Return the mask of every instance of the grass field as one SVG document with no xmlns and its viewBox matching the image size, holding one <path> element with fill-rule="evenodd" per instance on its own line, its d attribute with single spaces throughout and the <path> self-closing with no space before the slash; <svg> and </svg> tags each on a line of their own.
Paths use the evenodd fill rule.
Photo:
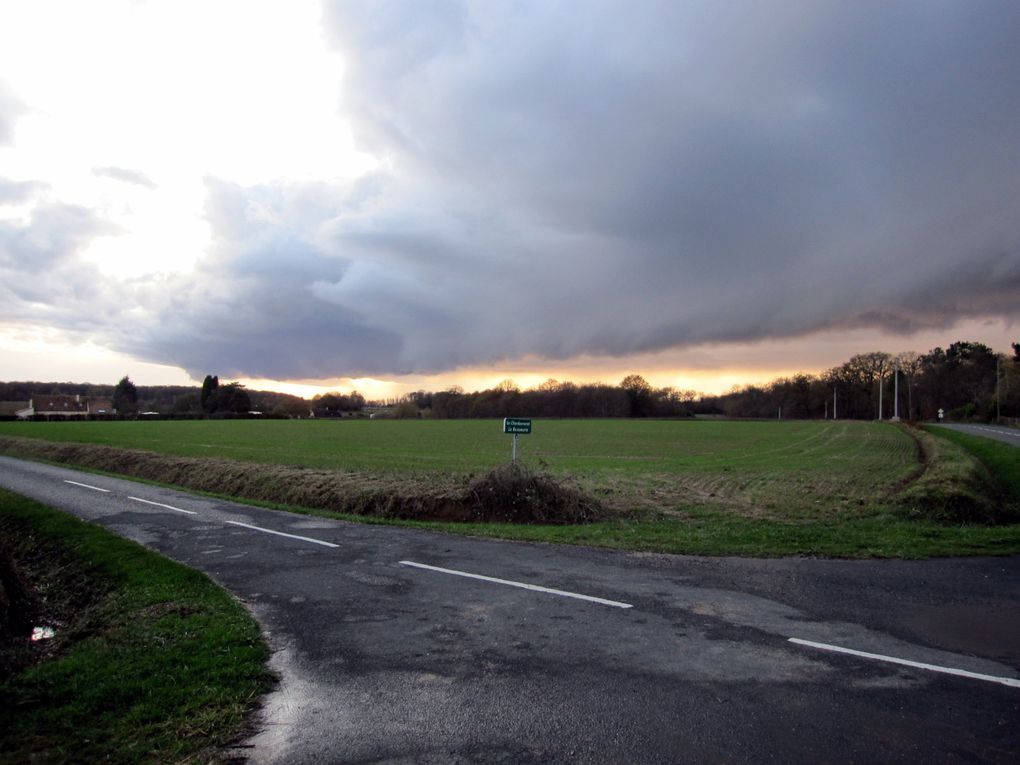
<svg viewBox="0 0 1020 765">
<path fill-rule="evenodd" d="M 536 421 L 533 434 L 520 437 L 520 458 L 525 464 L 572 480 L 617 510 L 652 509 L 676 512 L 692 505 L 725 506 L 747 515 L 791 518 L 853 512 L 879 501 L 918 466 L 914 441 L 900 429 L 873 423 L 666 421 L 602 420 Z M 509 459 L 510 437 L 502 434 L 499 421 L 243 421 L 0 423 L 0 433 L 63 442 L 94 443 L 188 457 L 218 457 L 268 464 L 398 475 L 404 480 L 415 475 L 429 481 L 453 481 L 488 470 Z"/>
<path fill-rule="evenodd" d="M 1020 526 L 931 523 L 921 513 L 907 519 L 898 503 L 903 487 L 933 486 L 939 493 L 978 473 L 979 462 L 963 448 L 939 439 L 939 465 L 923 465 L 916 434 L 888 423 L 598 420 L 536 420 L 532 434 L 520 437 L 520 457 L 526 465 L 558 477 L 600 500 L 613 515 L 604 522 L 579 526 L 529 527 L 500 524 L 421 524 L 429 527 L 483 535 L 661 551 L 715 554 L 815 554 L 853 556 L 905 556 L 1020 552 Z M 498 421 L 224 421 L 0 423 L 0 438 L 6 435 L 134 449 L 181 458 L 229 458 L 231 465 L 250 463 L 287 467 L 283 479 L 264 478 L 262 482 L 301 481 L 305 472 L 344 474 L 342 492 L 364 485 L 375 491 L 430 492 L 457 487 L 509 460 L 510 442 Z M 203 491 L 260 499 L 289 509 L 333 515 L 314 502 L 213 487 L 185 484 Z"/>
</svg>

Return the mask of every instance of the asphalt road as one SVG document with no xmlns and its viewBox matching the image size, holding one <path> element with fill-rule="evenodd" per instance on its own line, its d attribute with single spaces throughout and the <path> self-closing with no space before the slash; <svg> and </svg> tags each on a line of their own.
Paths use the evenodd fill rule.
<svg viewBox="0 0 1020 765">
<path fill-rule="evenodd" d="M 942 423 L 937 426 L 958 431 L 971 435 L 980 436 L 1007 443 L 1020 448 L 1020 430 L 1001 426 L 987 425 L 949 424 Z"/>
<path fill-rule="evenodd" d="M 498 542 L 298 516 L 200 497 L 151 486 L 0 457 L 0 485 L 83 517 L 204 571 L 248 604 L 269 635 L 282 684 L 266 701 L 260 732 L 236 750 L 256 763 L 391 762 L 395 763 L 670 762 L 991 762 L 1016 763 L 1020 737 L 1020 558 L 889 561 L 762 560 L 668 556 Z"/>
</svg>

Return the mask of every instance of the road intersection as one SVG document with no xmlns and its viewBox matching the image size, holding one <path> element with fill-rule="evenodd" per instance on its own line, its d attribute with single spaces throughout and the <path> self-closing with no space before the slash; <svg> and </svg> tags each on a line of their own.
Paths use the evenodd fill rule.
<svg viewBox="0 0 1020 765">
<path fill-rule="evenodd" d="M 625 762 L 1014 761 L 1020 740 L 1020 557 L 899 561 L 697 558 L 491 541 L 290 514 L 52 466 L 0 457 L 0 485 L 92 521 L 207 573 L 248 605 L 268 635 L 282 684 L 266 701 L 257 733 L 234 752 L 255 762 Z"/>
</svg>

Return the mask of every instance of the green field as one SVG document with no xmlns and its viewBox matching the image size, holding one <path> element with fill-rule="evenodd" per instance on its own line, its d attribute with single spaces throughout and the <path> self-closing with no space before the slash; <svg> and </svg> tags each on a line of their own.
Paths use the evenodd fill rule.
<svg viewBox="0 0 1020 765">
<path fill-rule="evenodd" d="M 915 500 L 929 488 L 950 497 L 961 482 L 995 480 L 963 447 L 891 424 L 867 422 L 743 421 L 535 420 L 533 433 L 520 438 L 520 458 L 529 468 L 548 473 L 598 499 L 611 512 L 607 521 L 583 526 L 530 527 L 495 524 L 462 525 L 427 523 L 429 527 L 502 537 L 622 547 L 631 549 L 718 554 L 916 555 L 1020 552 L 1020 524 L 985 526 L 957 523 L 952 515 L 905 514 L 899 500 L 908 485 Z M 286 481 L 300 482 L 304 475 L 342 474 L 346 492 L 362 485 L 394 493 L 452 491 L 510 459 L 510 439 L 495 420 L 413 421 L 359 420 L 307 421 L 0 422 L 0 438 L 6 435 L 66 443 L 99 444 L 185 458 L 226 458 L 232 465 L 253 463 L 287 467 Z M 290 509 L 332 515 L 311 501 L 267 498 Z M 214 490 L 207 483 L 192 488 L 260 500 L 265 496 L 229 487 Z M 922 463 L 919 438 L 937 458 L 926 466 Z"/>
<path fill-rule="evenodd" d="M 689 505 L 725 505 L 743 514 L 785 517 L 853 512 L 882 499 L 917 466 L 915 442 L 901 429 L 875 423 L 761 422 L 593 420 L 536 421 L 533 433 L 520 438 L 520 458 L 526 465 L 569 478 L 615 508 L 678 511 Z M 0 433 L 66 442 L 94 443 L 188 457 L 219 457 L 252 462 L 334 470 L 349 470 L 447 480 L 484 472 L 509 459 L 511 437 L 502 433 L 500 421 L 475 420 L 439 421 L 242 421 L 0 423 Z"/>
</svg>

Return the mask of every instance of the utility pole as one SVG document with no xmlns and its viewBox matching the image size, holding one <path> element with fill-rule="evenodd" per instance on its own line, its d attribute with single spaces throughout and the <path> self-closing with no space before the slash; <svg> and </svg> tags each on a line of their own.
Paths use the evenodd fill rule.
<svg viewBox="0 0 1020 765">
<path fill-rule="evenodd" d="M 1001 356 L 997 354 L 996 359 L 996 423 L 1000 423 L 1000 364 Z"/>
<path fill-rule="evenodd" d="M 895 422 L 899 422 L 900 418 L 898 412 L 898 385 L 899 363 L 898 360 L 894 369 L 895 380 L 894 389 L 894 415 L 892 419 Z"/>
<path fill-rule="evenodd" d="M 879 396 L 878 419 L 881 422 L 883 418 L 883 396 L 884 370 L 881 369 L 879 379 Z"/>
<path fill-rule="evenodd" d="M 912 421 L 913 414 L 912 405 L 912 377 L 910 373 L 907 373 L 908 406 L 908 420 Z"/>
<path fill-rule="evenodd" d="M 836 393 L 836 389 L 834 386 L 833 397 L 833 420 L 837 420 L 837 404 Z"/>
</svg>

